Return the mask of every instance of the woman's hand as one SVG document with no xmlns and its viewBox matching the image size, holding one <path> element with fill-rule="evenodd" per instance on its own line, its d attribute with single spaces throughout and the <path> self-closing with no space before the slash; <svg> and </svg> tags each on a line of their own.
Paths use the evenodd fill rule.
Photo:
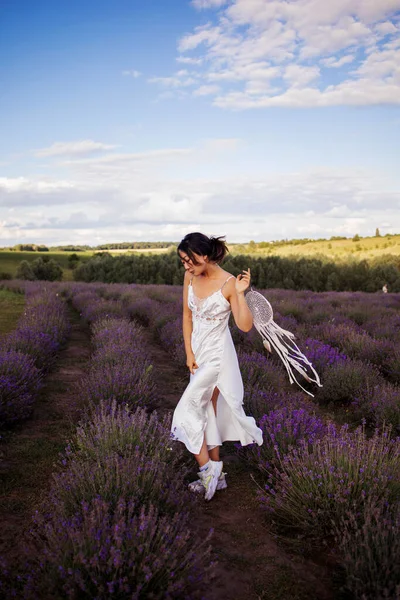
<svg viewBox="0 0 400 600">
<path fill-rule="evenodd" d="M 246 289 L 250 286 L 250 269 L 246 270 L 243 270 L 242 273 L 237 276 L 235 283 L 235 288 L 237 293 L 244 293 Z"/>
<path fill-rule="evenodd" d="M 194 374 L 195 370 L 199 368 L 196 362 L 193 352 L 187 354 L 187 359 L 186 364 L 189 369 L 191 374 Z"/>
</svg>

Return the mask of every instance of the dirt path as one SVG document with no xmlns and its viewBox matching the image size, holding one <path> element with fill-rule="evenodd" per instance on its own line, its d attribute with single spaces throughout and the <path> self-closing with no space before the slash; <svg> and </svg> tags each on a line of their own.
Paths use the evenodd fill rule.
<svg viewBox="0 0 400 600">
<path fill-rule="evenodd" d="M 214 557 L 218 562 L 216 577 L 211 589 L 206 591 L 205 600 L 332 600 L 335 596 L 330 569 L 325 565 L 323 560 L 318 564 L 297 554 L 289 552 L 270 530 L 259 502 L 256 496 L 256 487 L 247 468 L 237 456 L 232 443 L 223 445 L 221 455 L 227 475 L 228 489 L 217 493 L 209 504 L 199 498 L 199 516 L 197 524 L 201 533 L 207 534 L 210 528 L 215 529 L 212 542 Z M 155 368 L 154 373 L 158 386 L 159 396 L 158 412 L 171 411 L 175 407 L 189 380 L 187 373 L 173 363 L 169 355 L 154 339 L 150 331 L 146 331 L 145 335 L 151 352 Z M 197 478 L 195 463 L 192 477 Z"/>
<path fill-rule="evenodd" d="M 23 556 L 24 534 L 29 527 L 32 515 L 39 504 L 46 496 L 59 452 L 65 448 L 66 441 L 74 430 L 80 413 L 79 402 L 74 401 L 73 385 L 85 373 L 85 366 L 90 354 L 90 344 L 89 329 L 85 327 L 78 314 L 70 308 L 71 334 L 66 346 L 59 354 L 55 368 L 45 377 L 45 383 L 36 402 L 32 417 L 9 433 L 0 447 L 0 520 L 2 524 L 0 538 L 0 556 L 4 557 L 10 565 L 20 563 Z"/>
</svg>

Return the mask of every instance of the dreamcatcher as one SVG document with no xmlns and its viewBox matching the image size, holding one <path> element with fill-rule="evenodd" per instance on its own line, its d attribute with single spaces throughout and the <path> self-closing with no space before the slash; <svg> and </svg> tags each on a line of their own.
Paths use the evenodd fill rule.
<svg viewBox="0 0 400 600">
<path fill-rule="evenodd" d="M 251 289 L 246 295 L 246 301 L 253 316 L 254 325 L 262 337 L 264 347 L 270 352 L 274 349 L 284 364 L 289 376 L 290 383 L 294 382 L 309 395 L 314 396 L 310 392 L 305 389 L 296 379 L 294 371 L 299 373 L 309 382 L 315 383 L 320 387 L 322 387 L 319 376 L 312 365 L 307 358 L 300 350 L 293 340 L 295 339 L 294 334 L 282 328 L 274 322 L 272 306 L 264 296 L 255 290 Z"/>
</svg>

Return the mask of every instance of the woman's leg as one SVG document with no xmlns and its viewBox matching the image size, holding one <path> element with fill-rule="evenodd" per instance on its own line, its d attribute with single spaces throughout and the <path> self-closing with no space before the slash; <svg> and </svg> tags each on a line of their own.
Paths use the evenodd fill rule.
<svg viewBox="0 0 400 600">
<path fill-rule="evenodd" d="M 208 451 L 210 459 L 217 462 L 220 460 L 219 453 L 219 446 L 216 446 L 216 447 Z"/>
<path fill-rule="evenodd" d="M 209 451 L 209 456 L 211 460 L 218 461 L 220 460 L 219 453 L 219 446 L 217 446 L 210 450 Z M 216 387 L 214 390 L 211 400 L 214 408 L 215 415 L 217 415 L 217 402 L 219 393 L 219 389 Z"/>
<path fill-rule="evenodd" d="M 199 467 L 201 467 L 208 463 L 210 456 L 207 448 L 207 444 L 204 436 L 203 444 L 199 454 L 194 455 L 199 465 Z"/>
<path fill-rule="evenodd" d="M 203 444 L 199 454 L 195 455 L 195 457 L 200 467 L 204 466 L 210 459 L 214 461 L 219 461 L 219 445 L 209 451 L 207 448 L 207 444 L 204 436 Z M 219 389 L 215 386 L 211 399 L 213 406 L 215 414 L 217 414 L 217 401 L 219 393 Z"/>
</svg>

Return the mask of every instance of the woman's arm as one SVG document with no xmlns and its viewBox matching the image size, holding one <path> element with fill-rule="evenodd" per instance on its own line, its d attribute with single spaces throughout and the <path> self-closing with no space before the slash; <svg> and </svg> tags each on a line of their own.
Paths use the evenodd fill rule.
<svg viewBox="0 0 400 600">
<path fill-rule="evenodd" d="M 198 368 L 191 345 L 191 339 L 193 328 L 192 317 L 192 313 L 188 306 L 188 287 L 191 275 L 187 270 L 185 273 L 183 291 L 183 333 L 184 343 L 187 361 L 186 363 L 189 369 L 192 374 L 194 373 L 194 369 Z"/>
<path fill-rule="evenodd" d="M 243 274 L 239 274 L 236 279 L 230 279 L 226 285 L 227 298 L 231 305 L 232 314 L 233 314 L 236 325 L 244 332 L 249 332 L 253 325 L 253 317 L 245 299 L 245 290 L 250 286 L 250 268 L 246 271 L 243 271 Z"/>
</svg>

